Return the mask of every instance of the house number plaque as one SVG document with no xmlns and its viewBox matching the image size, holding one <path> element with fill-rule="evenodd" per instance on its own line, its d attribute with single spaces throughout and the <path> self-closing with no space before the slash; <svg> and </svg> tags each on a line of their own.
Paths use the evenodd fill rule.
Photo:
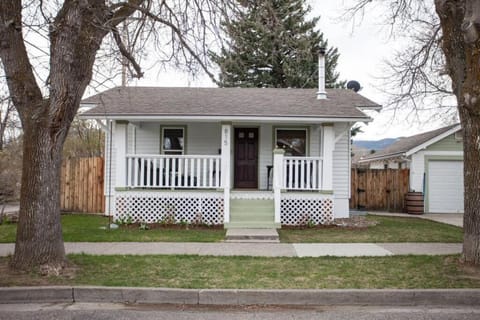
<svg viewBox="0 0 480 320">
<path fill-rule="evenodd" d="M 228 145 L 229 135 L 228 137 L 229 132 L 228 128 L 224 128 L 224 139 L 223 144 L 224 146 L 228 146 Z"/>
</svg>

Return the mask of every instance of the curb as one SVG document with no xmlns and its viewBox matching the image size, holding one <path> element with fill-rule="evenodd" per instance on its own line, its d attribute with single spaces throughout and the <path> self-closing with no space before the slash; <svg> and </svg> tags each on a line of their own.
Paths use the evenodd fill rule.
<svg viewBox="0 0 480 320">
<path fill-rule="evenodd" d="M 480 289 L 355 289 L 323 290 L 319 289 L 303 290 L 265 290 L 235 289 L 186 289 L 152 288 L 108 287 L 82 286 L 77 287 L 28 287 L 0 288 L 0 304 L 27 303 L 67 303 L 82 302 L 144 304 L 210 305 L 240 306 L 249 305 L 265 305 L 290 306 L 294 305 L 325 306 L 359 305 L 366 306 L 436 306 L 454 305 L 463 306 L 477 306 L 480 299 Z"/>
</svg>

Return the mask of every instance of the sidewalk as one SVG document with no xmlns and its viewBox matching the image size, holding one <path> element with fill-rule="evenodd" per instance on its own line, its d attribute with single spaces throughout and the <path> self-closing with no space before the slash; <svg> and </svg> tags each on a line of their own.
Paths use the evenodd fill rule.
<svg viewBox="0 0 480 320">
<path fill-rule="evenodd" d="M 3 206 L 3 212 L 5 213 L 9 213 L 18 212 L 19 210 L 19 203 L 9 203 L 2 205 L 0 203 L 0 212 L 2 209 Z"/>
<path fill-rule="evenodd" d="M 297 244 L 271 243 L 202 243 L 156 242 L 117 242 L 113 243 L 105 242 L 78 242 L 74 243 L 65 243 L 66 254 L 78 254 L 82 253 L 96 255 L 146 255 L 150 254 L 161 255 L 172 255 L 233 256 L 280 257 L 319 257 L 326 256 L 349 257 L 407 255 L 436 255 L 459 254 L 462 250 L 462 243 L 314 243 L 310 244 L 306 243 Z M 0 256 L 6 256 L 13 253 L 14 244 L 0 244 Z"/>
</svg>

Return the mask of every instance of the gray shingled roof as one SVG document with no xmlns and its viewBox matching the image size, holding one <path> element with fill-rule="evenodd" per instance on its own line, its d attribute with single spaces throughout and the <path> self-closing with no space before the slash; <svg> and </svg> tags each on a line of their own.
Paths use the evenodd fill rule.
<svg viewBox="0 0 480 320">
<path fill-rule="evenodd" d="M 380 158 L 383 159 L 391 157 L 399 156 L 432 139 L 454 128 L 460 124 L 455 124 L 448 126 L 444 127 L 431 131 L 426 132 L 408 137 L 401 138 L 386 148 L 368 156 L 364 156 L 359 162 L 367 162 L 376 160 Z"/>
<path fill-rule="evenodd" d="M 380 107 L 379 105 L 360 95 L 350 90 L 344 89 L 327 89 L 327 99 L 323 100 L 316 99 L 316 89 L 286 89 L 264 88 L 178 88 L 156 87 L 117 87 L 83 100 L 81 104 L 96 104 L 96 107 L 82 114 L 83 117 L 108 116 L 236 116 L 322 117 L 331 118 L 358 118 L 361 120 L 369 118 L 356 107 Z"/>
</svg>

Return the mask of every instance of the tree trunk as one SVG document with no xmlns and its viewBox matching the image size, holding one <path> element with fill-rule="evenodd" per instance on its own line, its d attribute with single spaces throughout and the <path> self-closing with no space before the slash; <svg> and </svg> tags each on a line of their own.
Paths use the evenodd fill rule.
<svg viewBox="0 0 480 320">
<path fill-rule="evenodd" d="M 48 86 L 48 98 L 44 98 L 35 78 L 25 45 L 22 30 L 22 0 L 0 1 L 0 55 L 4 68 L 12 100 L 19 114 L 24 132 L 22 180 L 20 200 L 20 211 L 15 250 L 11 265 L 15 269 L 28 270 L 38 267 L 43 268 L 46 273 L 58 273 L 65 262 L 65 252 L 62 237 L 60 215 L 60 174 L 63 143 L 79 106 L 81 98 L 91 78 L 96 55 L 104 38 L 112 28 L 132 14 L 136 10 L 129 6 L 118 8 L 114 14 L 103 0 L 87 1 L 65 1 L 50 25 L 50 70 Z M 129 0 L 128 3 L 133 6 L 141 4 L 142 0 Z"/>
<path fill-rule="evenodd" d="M 452 87 L 458 103 L 458 109 L 463 130 L 464 154 L 464 231 L 463 260 L 467 263 L 480 265 L 480 134 L 480 2 L 476 0 L 455 1 L 451 0 L 435 0 L 436 9 L 440 20 L 443 34 L 442 43 L 443 49 L 446 59 L 448 73 L 452 80 Z"/>
<path fill-rule="evenodd" d="M 20 209 L 16 240 L 15 250 L 11 264 L 15 269 L 26 270 L 40 266 L 41 271 L 48 274 L 58 273 L 65 263 L 66 259 L 61 228 L 60 211 L 60 178 L 62 147 L 63 139 L 52 141 L 51 133 L 48 126 L 24 126 L 23 161 Z"/>
<path fill-rule="evenodd" d="M 463 260 L 467 263 L 480 265 L 480 174 L 480 115 L 476 115 L 467 117 L 463 116 L 464 120 L 462 122 L 464 133 L 464 206 L 465 206 L 464 225 Z M 477 96 L 478 106 L 480 111 L 480 96 Z"/>
</svg>

